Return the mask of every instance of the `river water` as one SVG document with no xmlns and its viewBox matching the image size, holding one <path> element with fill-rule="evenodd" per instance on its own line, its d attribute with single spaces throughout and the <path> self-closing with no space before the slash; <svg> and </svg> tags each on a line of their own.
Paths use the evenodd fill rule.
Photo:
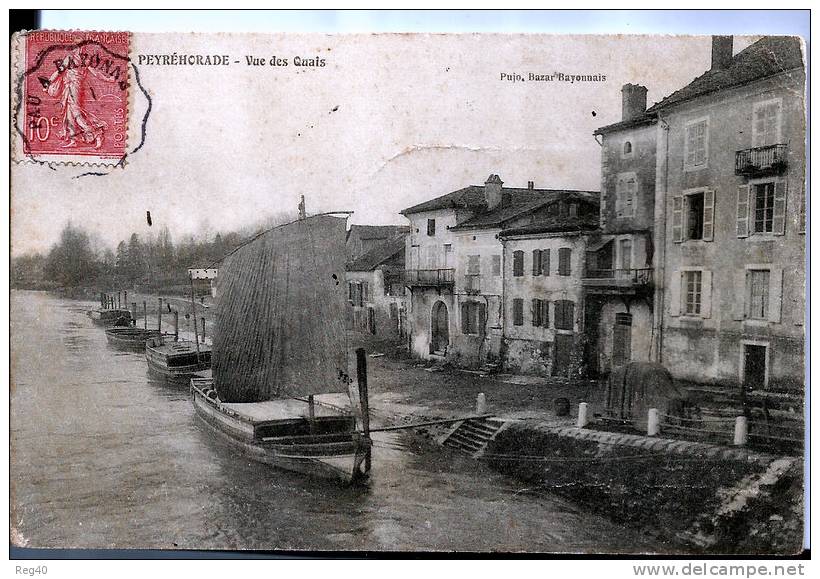
<svg viewBox="0 0 820 579">
<path fill-rule="evenodd" d="M 645 552 L 658 548 L 636 531 L 625 529 L 555 496 L 529 493 L 523 486 L 474 461 L 421 444 L 409 433 L 381 433 L 374 441 L 374 468 L 368 488 L 346 488 L 247 461 L 215 439 L 196 421 L 187 390 L 150 379 L 143 354 L 117 352 L 108 346 L 103 332 L 85 314 L 93 303 L 61 299 L 42 292 L 11 292 L 11 449 L 12 525 L 19 540 L 29 547 L 208 549 L 524 551 L 537 552 Z"/>
</svg>

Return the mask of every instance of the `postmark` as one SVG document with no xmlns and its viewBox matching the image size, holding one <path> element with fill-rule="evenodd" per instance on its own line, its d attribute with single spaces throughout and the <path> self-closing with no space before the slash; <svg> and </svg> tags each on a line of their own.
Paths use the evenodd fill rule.
<svg viewBox="0 0 820 579">
<path fill-rule="evenodd" d="M 132 84 L 129 54 L 131 34 L 127 32 L 33 31 L 21 37 L 24 66 L 18 78 L 18 111 L 16 116 L 17 142 L 15 148 L 15 160 L 56 161 L 95 164 L 117 164 L 125 158 L 128 142 L 129 95 Z"/>
</svg>

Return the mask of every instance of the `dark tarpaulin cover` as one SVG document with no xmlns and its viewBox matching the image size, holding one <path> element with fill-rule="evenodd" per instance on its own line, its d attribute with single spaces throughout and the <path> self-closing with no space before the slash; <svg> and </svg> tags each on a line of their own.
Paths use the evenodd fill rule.
<svg viewBox="0 0 820 579">
<path fill-rule="evenodd" d="M 219 270 L 216 303 L 216 321 L 213 342 L 212 367 L 215 387 L 221 400 L 227 402 L 251 402 L 329 392 L 347 392 L 347 357 L 345 341 L 345 311 L 344 276 L 346 219 L 323 215 L 307 218 L 272 229 L 228 256 Z"/>
</svg>

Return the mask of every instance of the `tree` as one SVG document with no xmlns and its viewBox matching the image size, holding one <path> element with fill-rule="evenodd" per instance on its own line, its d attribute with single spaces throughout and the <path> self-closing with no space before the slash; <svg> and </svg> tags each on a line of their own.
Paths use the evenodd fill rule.
<svg viewBox="0 0 820 579">
<path fill-rule="evenodd" d="M 47 258 L 44 270 L 47 278 L 65 287 L 74 287 L 94 284 L 98 271 L 98 266 L 94 252 L 91 246 L 89 234 L 80 227 L 76 227 L 69 221 L 61 232 L 60 241 L 51 249 Z"/>
</svg>

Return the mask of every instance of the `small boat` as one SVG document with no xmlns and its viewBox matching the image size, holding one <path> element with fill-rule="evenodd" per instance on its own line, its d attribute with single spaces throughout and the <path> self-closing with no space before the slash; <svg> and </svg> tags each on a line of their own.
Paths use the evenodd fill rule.
<svg viewBox="0 0 820 579">
<path fill-rule="evenodd" d="M 211 374 L 191 378 L 191 394 L 195 412 L 205 425 L 248 457 L 276 467 L 349 483 L 366 479 L 371 465 L 371 454 L 364 350 L 357 350 L 358 394 L 348 373 L 346 297 L 341 282 L 344 278 L 346 218 L 324 214 L 300 219 L 265 232 L 227 256 L 222 263 L 218 280 Z M 317 403 L 315 398 L 327 393 L 346 393 L 350 401 L 349 409 Z"/>
<path fill-rule="evenodd" d="M 145 352 L 149 370 L 169 380 L 182 380 L 186 385 L 193 374 L 209 369 L 211 365 L 211 347 L 202 343 L 198 345 L 191 341 L 184 340 L 176 341 L 167 339 L 163 336 L 149 338 L 146 342 Z"/>
<path fill-rule="evenodd" d="M 146 343 L 148 339 L 161 337 L 162 333 L 158 330 L 152 329 L 146 329 L 127 326 L 129 327 L 112 327 L 105 330 L 107 340 L 110 345 L 119 349 L 137 351 L 144 351 L 146 347 Z"/>
<path fill-rule="evenodd" d="M 126 309 L 112 309 L 99 308 L 88 311 L 87 314 L 95 324 L 108 327 L 113 326 L 127 326 L 132 324 L 133 320 L 131 312 Z"/>
</svg>

